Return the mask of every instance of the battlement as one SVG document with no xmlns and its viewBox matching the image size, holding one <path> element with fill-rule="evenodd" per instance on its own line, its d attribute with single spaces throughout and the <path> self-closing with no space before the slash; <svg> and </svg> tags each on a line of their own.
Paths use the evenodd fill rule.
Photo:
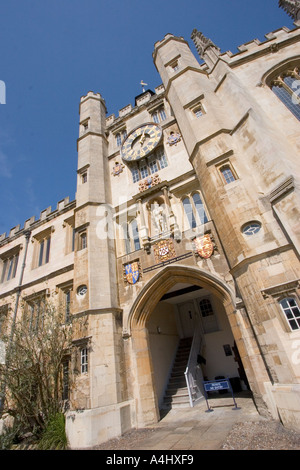
<svg viewBox="0 0 300 470">
<path fill-rule="evenodd" d="M 154 95 L 147 91 L 136 98 L 136 106 L 131 106 L 133 105 L 129 104 L 119 110 L 117 118 L 114 114 L 109 115 L 106 119 L 106 126 L 109 127 L 118 120 L 122 118 L 139 109 L 139 107 L 149 102 L 154 97 L 156 97 L 164 93 L 165 90 L 163 85 L 162 84 L 160 85 L 154 89 L 155 91 Z"/>
<path fill-rule="evenodd" d="M 261 41 L 258 39 L 254 39 L 241 45 L 237 47 L 238 51 L 237 53 L 232 53 L 230 50 L 220 54 L 220 58 L 228 62 L 231 62 L 236 59 L 243 59 L 255 54 L 264 52 L 270 48 L 270 52 L 275 52 L 282 44 L 293 40 L 300 35 L 300 28 L 296 28 L 291 30 L 285 26 L 281 28 L 264 35 L 266 39 L 265 41 Z"/>
<path fill-rule="evenodd" d="M 76 201 L 70 201 L 68 196 L 57 203 L 56 209 L 52 210 L 51 206 L 40 212 L 40 216 L 38 220 L 33 216 L 26 220 L 22 228 L 20 224 L 14 227 L 7 234 L 6 232 L 0 235 L 0 244 L 2 245 L 9 242 L 11 240 L 16 236 L 18 236 L 27 231 L 37 227 L 38 225 L 43 223 L 56 217 L 61 213 L 68 210 L 72 209 L 73 205 L 75 208 Z"/>
<path fill-rule="evenodd" d="M 174 36 L 173 34 L 169 33 L 167 33 L 162 40 L 158 41 L 154 44 L 154 51 L 153 56 L 154 58 L 157 48 L 158 48 L 165 44 L 167 41 L 171 40 L 175 40 L 181 42 L 187 43 L 187 42 L 183 37 L 179 36 Z"/>
<path fill-rule="evenodd" d="M 80 102 L 82 102 L 89 98 L 91 98 L 103 100 L 103 98 L 100 93 L 94 93 L 93 91 L 89 91 L 88 93 L 80 98 Z"/>
</svg>

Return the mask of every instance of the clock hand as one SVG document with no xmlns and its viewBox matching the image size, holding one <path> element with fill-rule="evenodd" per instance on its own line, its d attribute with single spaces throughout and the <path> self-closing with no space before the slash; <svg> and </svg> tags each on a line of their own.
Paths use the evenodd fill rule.
<svg viewBox="0 0 300 470">
<path fill-rule="evenodd" d="M 140 140 L 140 145 L 143 145 L 144 142 L 146 137 L 145 136 L 145 130 L 147 129 L 144 129 L 143 133 Z"/>
</svg>

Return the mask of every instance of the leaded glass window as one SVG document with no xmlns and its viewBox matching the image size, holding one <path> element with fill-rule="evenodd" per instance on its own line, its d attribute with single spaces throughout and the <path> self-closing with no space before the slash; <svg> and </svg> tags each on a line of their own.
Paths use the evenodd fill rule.
<svg viewBox="0 0 300 470">
<path fill-rule="evenodd" d="M 287 297 L 289 298 L 285 298 L 279 302 L 284 313 L 287 321 L 292 331 L 300 329 L 300 310 L 298 305 L 296 301 L 293 297 Z"/>
<path fill-rule="evenodd" d="M 300 119 L 300 82 L 299 67 L 294 68 L 286 71 L 280 75 L 275 78 L 271 83 L 271 89 L 282 102 L 291 112 L 299 121 Z"/>
</svg>

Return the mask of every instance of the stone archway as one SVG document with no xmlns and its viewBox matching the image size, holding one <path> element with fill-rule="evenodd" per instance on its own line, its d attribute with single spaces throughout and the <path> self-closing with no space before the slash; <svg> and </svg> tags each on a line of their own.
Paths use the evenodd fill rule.
<svg viewBox="0 0 300 470">
<path fill-rule="evenodd" d="M 219 298 L 222 303 L 232 329 L 234 322 L 233 318 L 236 311 L 236 301 L 235 294 L 229 286 L 220 278 L 206 271 L 194 267 L 173 264 L 165 267 L 150 280 L 144 287 L 135 300 L 130 311 L 123 317 L 123 335 L 129 339 L 132 369 L 131 374 L 133 378 L 133 393 L 137 407 L 136 406 L 138 427 L 153 424 L 159 420 L 158 400 L 155 391 L 154 373 L 149 344 L 149 336 L 146 323 L 152 312 L 164 294 L 176 284 L 187 283 L 208 289 L 211 293 Z"/>
<path fill-rule="evenodd" d="M 188 283 L 209 289 L 209 290 L 223 301 L 224 306 L 230 307 L 228 313 L 234 311 L 236 302 L 235 293 L 224 280 L 206 271 L 199 268 L 195 268 L 188 266 L 174 264 L 165 267 L 156 274 L 152 278 L 143 288 L 135 300 L 130 310 L 123 320 L 123 328 L 124 334 L 131 334 L 132 329 L 144 326 L 148 317 L 151 313 L 153 309 L 160 299 L 171 287 L 177 283 Z"/>
</svg>

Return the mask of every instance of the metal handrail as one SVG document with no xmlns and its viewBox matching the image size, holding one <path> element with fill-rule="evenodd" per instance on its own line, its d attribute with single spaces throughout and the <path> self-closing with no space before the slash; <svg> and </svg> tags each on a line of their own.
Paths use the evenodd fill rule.
<svg viewBox="0 0 300 470">
<path fill-rule="evenodd" d="M 188 390 L 190 405 L 192 407 L 202 398 L 204 397 L 201 389 L 201 385 L 203 378 L 201 369 L 198 364 L 197 357 L 201 350 L 203 341 L 203 337 L 201 333 L 200 326 L 198 323 L 194 332 L 191 348 L 187 365 L 184 375 L 185 375 L 186 382 Z"/>
</svg>

